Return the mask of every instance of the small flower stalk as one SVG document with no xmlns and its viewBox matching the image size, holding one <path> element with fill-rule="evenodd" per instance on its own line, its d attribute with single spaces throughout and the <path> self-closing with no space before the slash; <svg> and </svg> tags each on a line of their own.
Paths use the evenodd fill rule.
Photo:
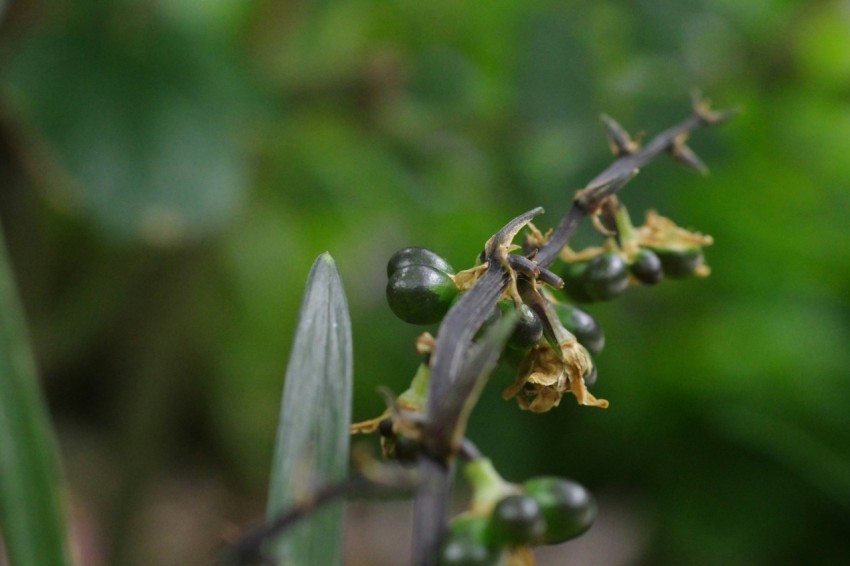
<svg viewBox="0 0 850 566">
<path fill-rule="evenodd" d="M 439 253 L 420 247 L 405 247 L 389 258 L 386 293 L 389 308 L 404 322 L 415 325 L 440 325 L 434 335 L 424 332 L 415 343 L 421 362 L 407 390 L 397 397 L 384 391 L 387 408 L 380 416 L 351 425 L 350 434 L 380 433 L 383 457 L 416 469 L 421 482 L 414 506 L 414 566 L 490 565 L 532 566 L 534 546 L 561 543 L 583 534 L 596 518 L 597 506 L 592 494 L 573 480 L 544 476 L 518 484 L 507 482 L 465 436 L 467 419 L 498 364 L 514 368 L 513 382 L 503 387 L 502 398 L 515 400 L 520 409 L 540 414 L 559 407 L 564 395 L 571 394 L 581 406 L 608 408 L 610 402 L 591 393 L 599 376 L 596 360 L 606 346 L 604 331 L 583 305 L 618 299 L 630 288 L 656 286 L 660 281 L 708 277 L 710 272 L 703 250 L 714 243 L 712 237 L 683 228 L 650 209 L 640 227 L 633 226 L 626 207 L 618 200 L 618 192 L 647 164 L 663 153 L 701 174 L 708 168 L 686 143 L 694 129 L 727 121 L 734 112 L 712 110 L 706 100 L 694 97 L 691 116 L 643 144 L 609 116 L 601 117 L 615 161 L 573 196 L 572 205 L 555 228 L 542 232 L 531 221 L 544 212 L 539 206 L 514 218 L 487 240 L 475 266 L 458 271 Z M 461 462 L 472 493 L 469 508 L 450 520 L 448 501 L 455 469 Z M 575 252 L 568 244 L 582 222 L 588 217 L 601 237 L 601 244 Z M 526 229 L 521 247 L 513 240 Z"/>
</svg>

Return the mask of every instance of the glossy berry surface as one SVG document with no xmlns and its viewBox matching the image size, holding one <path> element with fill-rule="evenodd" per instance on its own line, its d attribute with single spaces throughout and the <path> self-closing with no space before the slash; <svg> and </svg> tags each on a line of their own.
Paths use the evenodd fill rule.
<svg viewBox="0 0 850 566">
<path fill-rule="evenodd" d="M 390 277 L 398 270 L 411 265 L 423 265 L 431 267 L 450 274 L 454 274 L 454 268 L 441 256 L 429 249 L 420 247 L 408 247 L 399 250 L 392 255 L 387 264 L 387 276 Z"/>
<path fill-rule="evenodd" d="M 441 545 L 438 560 L 439 566 L 490 566 L 498 564 L 501 552 L 495 547 L 488 545 L 485 539 L 488 526 L 488 520 L 484 518 L 465 518 L 454 520 L 451 525 Z"/>
<path fill-rule="evenodd" d="M 527 304 L 522 304 L 517 312 L 518 314 L 517 322 L 513 332 L 508 343 L 517 348 L 522 348 L 530 346 L 538 342 L 543 336 L 543 326 L 541 320 L 533 310 Z M 506 301 L 500 304 L 503 314 L 515 308 L 512 301 Z"/>
<path fill-rule="evenodd" d="M 598 354 L 603 350 L 605 343 L 604 331 L 595 318 L 585 311 L 575 306 L 568 303 L 559 303 L 554 305 L 555 311 L 564 327 L 575 336 L 578 341 L 592 354 Z"/>
<path fill-rule="evenodd" d="M 575 301 L 583 303 L 593 302 L 594 299 L 589 295 L 585 287 L 585 276 L 588 266 L 588 262 L 575 262 L 573 263 L 567 263 L 562 271 L 561 276 L 564 282 L 563 291 Z"/>
<path fill-rule="evenodd" d="M 584 287 L 587 293 L 593 300 L 600 301 L 612 300 L 622 294 L 628 286 L 628 267 L 622 257 L 614 252 L 604 252 L 594 257 L 588 264 L 584 277 Z"/>
<path fill-rule="evenodd" d="M 488 537 L 493 545 L 512 547 L 527 545 L 543 536 L 546 527 L 541 508 L 535 499 L 527 495 L 516 494 L 507 496 L 498 502 L 491 515 Z"/>
<path fill-rule="evenodd" d="M 635 256 L 632 263 L 629 268 L 630 271 L 635 278 L 642 283 L 648 285 L 652 285 L 656 284 L 662 280 L 664 275 L 661 261 L 657 254 L 651 250 L 647 249 L 641 249 Z"/>
<path fill-rule="evenodd" d="M 590 492 L 581 485 L 573 481 L 555 477 L 540 477 L 527 481 L 523 486 L 527 494 L 536 500 L 544 517 L 546 526 L 542 541 L 546 544 L 557 544 L 574 538 L 585 532 L 592 524 L 596 516 L 597 510 L 595 500 Z"/>
<path fill-rule="evenodd" d="M 458 292 L 453 280 L 447 273 L 428 266 L 418 265 L 411 265 L 397 270 L 389 279 L 386 290 L 386 294 L 389 305 L 393 313 L 405 322 L 422 325 L 439 322 L 449 309 L 453 300 L 457 296 Z"/>
<path fill-rule="evenodd" d="M 690 248 L 682 250 L 656 250 L 656 253 L 660 259 L 665 276 L 672 279 L 685 279 L 693 276 L 696 271 L 704 262 L 704 256 L 700 248 Z"/>
<path fill-rule="evenodd" d="M 591 388 L 597 381 L 598 374 L 595 364 L 583 377 L 585 384 L 586 388 Z"/>
</svg>

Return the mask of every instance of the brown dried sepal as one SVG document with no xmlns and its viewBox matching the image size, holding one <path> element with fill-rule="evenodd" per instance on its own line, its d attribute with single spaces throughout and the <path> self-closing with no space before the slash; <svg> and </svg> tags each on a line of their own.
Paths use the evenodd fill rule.
<svg viewBox="0 0 850 566">
<path fill-rule="evenodd" d="M 641 247 L 657 248 L 674 251 L 698 247 L 704 247 L 714 244 L 711 236 L 687 230 L 676 225 L 672 220 L 660 215 L 654 210 L 647 210 L 645 222 L 642 226 L 635 228 L 635 238 Z"/>
<path fill-rule="evenodd" d="M 550 228 L 544 233 L 539 230 L 531 221 L 527 226 L 529 232 L 525 235 L 525 247 L 526 251 L 541 249 L 548 241 L 554 230 Z"/>
<path fill-rule="evenodd" d="M 506 566 L 535 566 L 536 563 L 533 551 L 530 546 L 521 546 L 518 547 L 506 549 L 507 556 L 506 557 Z"/>
<path fill-rule="evenodd" d="M 597 399 L 587 390 L 583 376 L 589 374 L 593 366 L 591 357 L 585 348 L 572 337 L 560 343 L 561 357 L 548 345 L 540 345 L 533 348 L 525 358 L 516 381 L 502 393 L 504 399 L 516 398 L 521 409 L 539 413 L 546 412 L 559 405 L 563 395 L 568 392 L 572 393 L 580 404 L 604 408 L 608 408 L 608 400 Z"/>
</svg>

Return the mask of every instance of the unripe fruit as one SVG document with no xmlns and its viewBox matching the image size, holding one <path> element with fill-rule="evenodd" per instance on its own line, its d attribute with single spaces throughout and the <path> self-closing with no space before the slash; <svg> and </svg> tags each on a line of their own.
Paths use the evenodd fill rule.
<svg viewBox="0 0 850 566">
<path fill-rule="evenodd" d="M 580 484 L 569 480 L 555 477 L 540 477 L 529 480 L 523 486 L 526 493 L 537 501 L 545 520 L 546 528 L 541 541 L 545 544 L 557 544 L 574 538 L 585 532 L 592 524 L 596 516 L 597 508 L 595 500 L 590 492 Z"/>
<path fill-rule="evenodd" d="M 420 247 L 408 247 L 399 250 L 393 254 L 389 260 L 387 266 L 387 276 L 390 277 L 397 271 L 402 268 L 412 265 L 423 265 L 431 267 L 450 274 L 454 274 L 455 272 L 452 266 L 441 256 L 431 250 Z"/>
<path fill-rule="evenodd" d="M 482 517 L 464 517 L 453 520 L 440 547 L 438 562 L 438 566 L 493 566 L 498 564 L 501 553 L 498 549 L 487 544 L 486 537 L 489 521 Z"/>
<path fill-rule="evenodd" d="M 532 345 L 538 342 L 543 336 L 543 326 L 541 321 L 537 314 L 527 304 L 522 304 L 517 312 L 518 314 L 516 325 L 508 343 L 513 346 L 519 348 L 524 348 Z M 504 314 L 515 308 L 512 301 L 505 301 L 499 304 L 501 311 Z"/>
<path fill-rule="evenodd" d="M 568 303 L 558 303 L 553 306 L 559 319 L 566 329 L 575 336 L 578 341 L 592 354 L 597 355 L 603 350 L 605 343 L 604 331 L 596 320 L 587 312 L 575 306 Z"/>
<path fill-rule="evenodd" d="M 654 250 L 660 259 L 665 276 L 672 279 L 685 279 L 694 275 L 697 270 L 704 262 L 704 256 L 701 248 L 696 247 L 679 250 L 661 249 Z"/>
<path fill-rule="evenodd" d="M 492 545 L 512 547 L 527 545 L 543 536 L 546 527 L 541 508 L 535 499 L 528 495 L 515 494 L 507 496 L 500 500 L 492 511 L 488 533 L 488 538 Z"/>
<path fill-rule="evenodd" d="M 563 291 L 574 300 L 578 302 L 585 303 L 593 302 L 593 298 L 588 293 L 585 287 L 585 276 L 588 266 L 588 262 L 575 262 L 571 263 L 567 263 L 562 271 L 561 275 L 564 282 Z"/>
<path fill-rule="evenodd" d="M 664 275 L 661 261 L 658 255 L 650 249 L 641 249 L 634 257 L 633 261 L 629 269 L 633 276 L 643 284 L 652 285 L 656 284 L 662 280 Z"/>
<path fill-rule="evenodd" d="M 592 259 L 588 264 L 584 277 L 584 287 L 588 295 L 593 299 L 599 301 L 605 301 L 613 299 L 622 294 L 628 286 L 628 268 L 622 257 L 615 252 L 603 252 Z"/>
<path fill-rule="evenodd" d="M 597 382 L 598 373 L 595 364 L 583 377 L 585 383 L 585 387 L 590 388 Z"/>
<path fill-rule="evenodd" d="M 449 309 L 453 300 L 458 294 L 457 288 L 452 278 L 446 273 L 432 267 L 421 265 L 411 265 L 397 270 L 389 279 L 386 290 L 387 299 L 392 312 L 405 322 L 422 325 L 435 323 L 440 321 Z"/>
</svg>

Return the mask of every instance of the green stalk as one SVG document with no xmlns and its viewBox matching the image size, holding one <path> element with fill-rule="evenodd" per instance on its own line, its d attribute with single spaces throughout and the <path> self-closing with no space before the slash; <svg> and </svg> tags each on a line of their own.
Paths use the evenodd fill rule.
<svg viewBox="0 0 850 566">
<path fill-rule="evenodd" d="M 71 565 L 60 488 L 63 482 L 60 476 L 56 444 L 38 382 L 37 372 L 26 333 L 22 312 L 15 289 L 4 243 L 0 236 L 0 525 L 10 563 L 17 566 Z"/>
<path fill-rule="evenodd" d="M 619 243 L 622 248 L 627 248 L 629 243 L 634 240 L 635 236 L 634 231 L 634 227 L 631 221 L 628 211 L 624 205 L 620 204 L 617 208 L 615 215 L 615 220 L 617 228 Z"/>
</svg>

